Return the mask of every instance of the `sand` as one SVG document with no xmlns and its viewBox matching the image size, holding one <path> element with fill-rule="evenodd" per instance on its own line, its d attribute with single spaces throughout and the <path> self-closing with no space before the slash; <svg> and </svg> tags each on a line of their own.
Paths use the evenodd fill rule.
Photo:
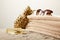
<svg viewBox="0 0 60 40">
<path fill-rule="evenodd" d="M 0 40 L 60 40 L 59 38 L 57 38 L 43 34 L 32 31 L 27 32 L 26 34 L 22 34 L 14 35 L 2 32 L 0 34 Z"/>
</svg>

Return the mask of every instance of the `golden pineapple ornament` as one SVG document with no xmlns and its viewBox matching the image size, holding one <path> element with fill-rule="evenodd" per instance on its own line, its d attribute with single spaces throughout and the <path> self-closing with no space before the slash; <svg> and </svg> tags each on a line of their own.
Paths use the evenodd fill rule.
<svg viewBox="0 0 60 40">
<path fill-rule="evenodd" d="M 29 18 L 28 20 L 27 16 L 32 14 L 33 13 L 33 9 L 32 11 L 31 8 L 28 6 L 24 12 L 23 15 L 19 16 L 18 17 L 15 21 L 14 24 L 14 28 L 20 28 L 25 29 L 28 23 L 29 23 Z"/>
</svg>

